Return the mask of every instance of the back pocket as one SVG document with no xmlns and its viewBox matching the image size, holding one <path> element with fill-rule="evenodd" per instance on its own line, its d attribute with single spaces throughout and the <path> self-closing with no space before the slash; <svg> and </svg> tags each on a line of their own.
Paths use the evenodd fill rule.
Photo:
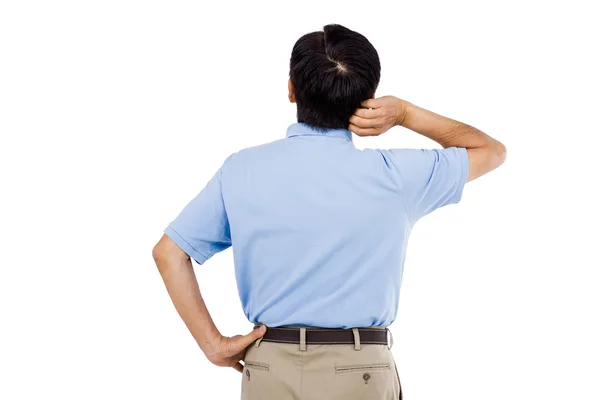
<svg viewBox="0 0 600 400">
<path fill-rule="evenodd" d="M 390 365 L 386 363 L 378 363 L 376 364 L 363 364 L 341 365 L 335 366 L 335 373 L 341 373 L 360 372 L 362 371 L 367 372 L 390 371 Z"/>
<path fill-rule="evenodd" d="M 245 361 L 244 364 L 247 368 L 252 369 L 268 371 L 269 370 L 269 366 L 270 365 L 261 363 L 250 361 Z"/>
<path fill-rule="evenodd" d="M 244 361 L 242 382 L 241 389 L 241 400 L 255 400 L 269 398 L 268 395 L 274 388 L 275 382 L 271 374 L 269 364 L 252 361 Z"/>
<path fill-rule="evenodd" d="M 368 364 L 360 364 L 338 365 L 334 366 L 335 373 L 334 378 L 330 383 L 330 398 L 341 399 L 359 399 L 398 400 L 394 395 L 396 382 L 395 379 L 395 373 L 389 363 L 372 363 Z"/>
</svg>

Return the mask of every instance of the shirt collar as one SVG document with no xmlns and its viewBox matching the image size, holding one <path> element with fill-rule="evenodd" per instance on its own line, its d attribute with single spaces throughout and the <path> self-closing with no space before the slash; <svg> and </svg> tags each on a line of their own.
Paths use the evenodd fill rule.
<svg viewBox="0 0 600 400">
<path fill-rule="evenodd" d="M 286 135 L 287 138 L 298 136 L 325 136 L 330 137 L 341 138 L 346 140 L 352 143 L 352 133 L 347 129 L 334 129 L 316 128 L 311 126 L 304 123 L 294 123 L 288 127 Z"/>
</svg>

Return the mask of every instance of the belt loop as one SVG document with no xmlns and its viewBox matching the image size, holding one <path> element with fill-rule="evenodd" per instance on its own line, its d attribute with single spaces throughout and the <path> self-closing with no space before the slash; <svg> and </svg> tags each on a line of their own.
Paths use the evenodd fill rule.
<svg viewBox="0 0 600 400">
<path fill-rule="evenodd" d="M 256 340 L 255 343 L 255 347 L 259 347 L 260 344 L 264 336 L 262 336 Z M 260 325 L 255 325 L 254 329 L 260 328 L 259 327 L 264 324 L 258 324 Z"/>
<path fill-rule="evenodd" d="M 391 331 L 387 326 L 386 328 L 385 327 L 386 331 L 388 334 L 389 332 L 388 348 L 389 349 L 391 350 L 393 346 L 394 341 L 393 340 L 393 335 Z"/>
<path fill-rule="evenodd" d="M 307 350 L 306 343 L 306 327 L 300 327 L 300 339 L 299 350 L 301 351 L 305 351 Z"/>
<path fill-rule="evenodd" d="M 354 348 L 355 350 L 359 350 L 361 349 L 360 336 L 358 329 L 359 328 L 352 328 L 353 333 L 354 337 Z"/>
</svg>

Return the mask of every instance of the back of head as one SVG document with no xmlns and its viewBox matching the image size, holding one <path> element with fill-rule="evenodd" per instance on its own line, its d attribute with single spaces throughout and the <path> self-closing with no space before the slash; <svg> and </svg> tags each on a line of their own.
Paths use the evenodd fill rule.
<svg viewBox="0 0 600 400">
<path fill-rule="evenodd" d="M 349 119 L 362 102 L 374 96 L 380 77 L 380 63 L 377 51 L 363 35 L 336 24 L 325 25 L 324 30 L 306 34 L 299 39 L 294 46 L 290 62 L 290 78 L 297 107 L 297 120 L 315 128 L 328 129 L 346 129 L 349 124 Z"/>
</svg>

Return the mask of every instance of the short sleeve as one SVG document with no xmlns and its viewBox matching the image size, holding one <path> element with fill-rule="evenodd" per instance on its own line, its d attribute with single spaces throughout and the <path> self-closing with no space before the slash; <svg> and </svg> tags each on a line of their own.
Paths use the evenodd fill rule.
<svg viewBox="0 0 600 400">
<path fill-rule="evenodd" d="M 200 192 L 188 203 L 174 220 L 165 228 L 164 233 L 172 240 L 186 253 L 199 264 L 203 263 L 215 254 L 228 248 L 231 244 L 229 223 L 222 195 L 222 183 L 223 167 L 221 167 Z"/>
<path fill-rule="evenodd" d="M 380 150 L 387 164 L 393 171 L 398 180 L 407 209 L 413 222 L 437 209 L 446 205 L 458 203 L 461 199 L 464 186 L 468 175 L 469 161 L 466 148 L 450 147 L 445 149 L 400 149 Z"/>
</svg>

